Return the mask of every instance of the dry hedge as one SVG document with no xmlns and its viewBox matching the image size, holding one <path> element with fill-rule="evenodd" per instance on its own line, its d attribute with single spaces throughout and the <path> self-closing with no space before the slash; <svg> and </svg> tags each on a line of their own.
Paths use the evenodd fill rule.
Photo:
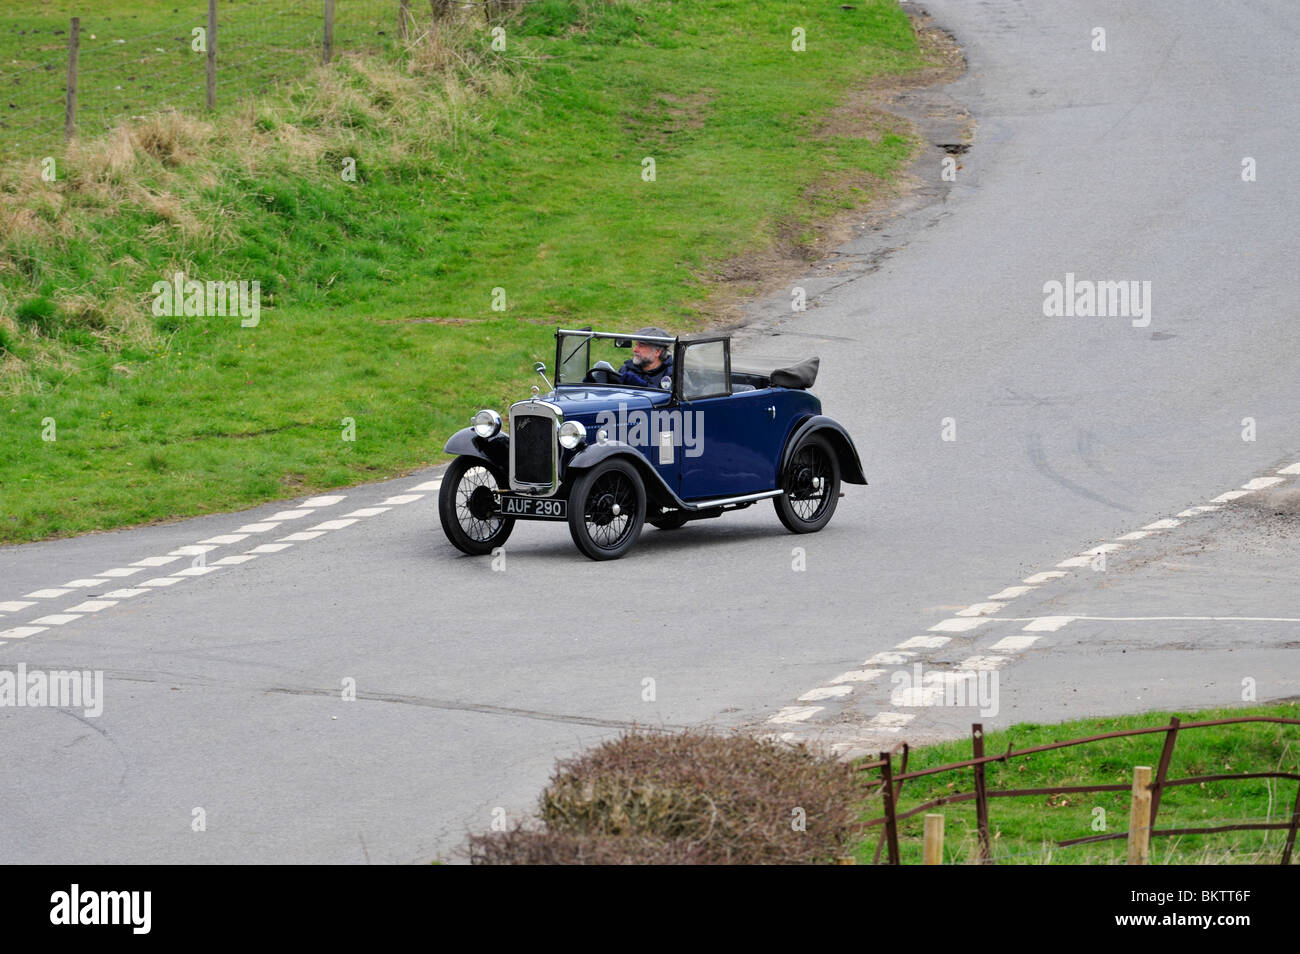
<svg viewBox="0 0 1300 954">
<path fill-rule="evenodd" d="M 470 836 L 469 857 L 474 864 L 572 863 L 576 864 L 663 863 L 676 864 L 827 863 L 841 853 L 855 829 L 863 794 L 848 765 L 810 753 L 806 748 L 740 734 L 728 736 L 696 731 L 679 734 L 632 732 L 570 760 L 561 761 L 540 801 L 541 830 L 521 825 L 510 831 Z"/>
</svg>

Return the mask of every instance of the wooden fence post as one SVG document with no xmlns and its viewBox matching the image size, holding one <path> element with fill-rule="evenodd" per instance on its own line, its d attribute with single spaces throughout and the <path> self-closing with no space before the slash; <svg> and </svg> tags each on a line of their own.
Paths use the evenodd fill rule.
<svg viewBox="0 0 1300 954">
<path fill-rule="evenodd" d="M 324 38 L 323 49 L 323 62 L 328 65 L 332 60 L 334 16 L 334 0 L 325 0 Z"/>
<path fill-rule="evenodd" d="M 1151 768 L 1147 766 L 1136 766 L 1134 770 L 1132 789 L 1128 839 L 1128 849 L 1127 864 L 1132 865 L 1145 865 L 1149 863 L 1149 844 L 1151 828 Z"/>
<path fill-rule="evenodd" d="M 923 865 L 942 865 L 944 828 L 944 818 L 943 814 L 926 813 L 925 818 L 923 848 Z"/>
<path fill-rule="evenodd" d="M 68 47 L 68 66 L 65 105 L 65 141 L 70 140 L 74 134 L 77 92 L 77 85 L 79 46 L 80 18 L 73 16 L 71 20 Z"/>
<path fill-rule="evenodd" d="M 217 58 L 217 32 L 218 28 L 217 9 L 217 0 L 208 0 L 208 17 L 206 59 L 206 106 L 210 110 L 215 109 Z"/>
<path fill-rule="evenodd" d="M 894 865 L 901 864 L 898 841 L 892 770 L 892 752 L 887 752 L 882 754 L 881 758 L 883 762 L 882 769 L 883 784 L 882 793 L 886 820 L 885 825 L 886 838 L 889 852 L 889 864 Z"/>
<path fill-rule="evenodd" d="M 985 769 L 984 762 L 974 765 L 974 777 L 979 847 L 978 860 L 979 864 L 988 864 L 991 860 Z M 984 737 L 982 724 L 972 724 L 972 740 L 973 758 L 980 759 L 984 758 Z"/>
<path fill-rule="evenodd" d="M 1165 740 L 1153 785 L 1150 822 L 1151 828 L 1155 827 L 1158 810 L 1180 724 L 1178 716 L 1172 716 Z"/>
</svg>

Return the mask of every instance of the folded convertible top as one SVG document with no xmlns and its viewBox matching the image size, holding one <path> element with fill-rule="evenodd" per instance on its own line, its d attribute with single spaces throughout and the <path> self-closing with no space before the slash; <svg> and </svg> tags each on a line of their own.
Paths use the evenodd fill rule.
<svg viewBox="0 0 1300 954">
<path fill-rule="evenodd" d="M 795 363 L 779 366 L 773 361 L 765 362 L 762 358 L 737 361 L 733 360 L 731 367 L 734 372 L 758 375 L 769 379 L 772 386 L 796 389 L 808 389 L 813 386 L 819 370 L 819 357 L 815 356 Z"/>
</svg>

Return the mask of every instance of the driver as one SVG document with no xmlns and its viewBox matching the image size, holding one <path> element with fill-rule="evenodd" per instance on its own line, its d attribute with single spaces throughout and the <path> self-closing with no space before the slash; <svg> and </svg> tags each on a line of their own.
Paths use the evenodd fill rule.
<svg viewBox="0 0 1300 954">
<path fill-rule="evenodd" d="M 618 372 L 619 383 L 643 387 L 664 388 L 671 387 L 672 371 L 672 354 L 666 345 L 641 341 L 633 338 L 633 357 L 625 362 Z M 650 337 L 671 338 L 671 334 L 660 328 L 651 326 L 638 329 L 634 334 Z"/>
</svg>

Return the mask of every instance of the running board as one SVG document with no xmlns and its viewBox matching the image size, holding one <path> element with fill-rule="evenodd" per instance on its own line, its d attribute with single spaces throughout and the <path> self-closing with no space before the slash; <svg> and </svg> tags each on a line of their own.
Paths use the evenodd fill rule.
<svg viewBox="0 0 1300 954">
<path fill-rule="evenodd" d="M 690 511 L 701 511 L 743 503 L 748 503 L 781 495 L 785 491 L 779 489 L 758 493 L 691 503 L 684 502 L 679 509 Z"/>
</svg>

